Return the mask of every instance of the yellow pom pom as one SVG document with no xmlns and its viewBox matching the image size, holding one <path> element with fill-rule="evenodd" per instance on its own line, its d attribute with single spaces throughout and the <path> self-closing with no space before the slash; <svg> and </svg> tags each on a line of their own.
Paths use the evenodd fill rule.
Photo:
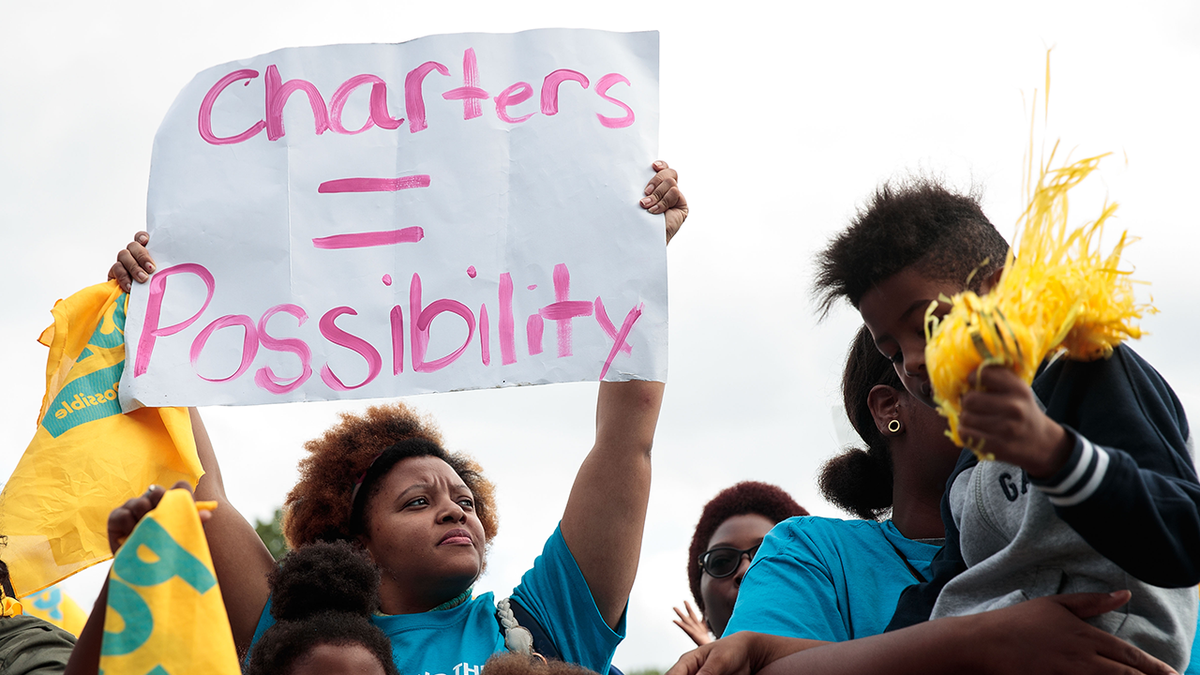
<svg viewBox="0 0 1200 675">
<path fill-rule="evenodd" d="M 1027 182 L 1028 205 L 1018 222 L 1017 250 L 1010 249 L 1002 275 L 996 286 L 981 298 L 970 290 L 942 300 L 952 307 L 940 320 L 933 313 L 936 303 L 926 313 L 926 364 L 939 412 L 948 419 L 948 436 L 962 448 L 965 444 L 958 431 L 961 396 L 967 392 L 969 375 L 990 364 L 1008 367 L 1029 384 L 1046 357 L 1060 353 L 1067 358 L 1085 361 L 1108 357 L 1125 338 L 1138 338 L 1142 334 L 1135 321 L 1155 309 L 1150 305 L 1136 303 L 1130 273 L 1119 269 L 1121 253 L 1132 240 L 1123 233 L 1110 253 L 1102 255 L 1098 248 L 1104 225 L 1117 209 L 1117 203 L 1105 204 L 1097 218 L 1075 229 L 1068 230 L 1068 193 L 1096 169 L 1104 154 L 1050 169 L 1058 144 L 1040 166 L 1036 184 L 1030 189 Z M 971 447 L 981 459 L 992 459 L 979 447 Z"/>
</svg>

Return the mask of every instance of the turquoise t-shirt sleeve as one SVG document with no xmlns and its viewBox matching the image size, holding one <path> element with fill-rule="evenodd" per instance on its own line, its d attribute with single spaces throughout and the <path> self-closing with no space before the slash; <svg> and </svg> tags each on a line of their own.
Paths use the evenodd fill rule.
<svg viewBox="0 0 1200 675">
<path fill-rule="evenodd" d="M 255 632 L 252 638 L 251 645 L 242 659 L 243 668 L 249 665 L 250 657 L 253 652 L 254 647 L 259 642 L 266 630 L 273 626 L 276 622 L 271 613 L 272 601 L 273 597 L 269 596 L 260 616 Z"/>
<path fill-rule="evenodd" d="M 538 621 L 550 636 L 564 661 L 575 663 L 598 673 L 607 673 L 613 653 L 624 636 L 626 617 L 624 611 L 615 631 L 606 624 L 597 607 L 580 569 L 562 537 L 560 528 L 556 527 L 533 566 L 522 578 L 513 595 Z"/>
<path fill-rule="evenodd" d="M 741 584 L 734 610 L 725 632 L 726 636 L 741 631 L 752 631 L 781 636 L 841 642 L 849 639 L 848 630 L 838 609 L 841 605 L 835 584 L 826 567 L 807 543 L 807 538 L 798 536 L 794 529 L 777 527 L 766 536 Z"/>
</svg>

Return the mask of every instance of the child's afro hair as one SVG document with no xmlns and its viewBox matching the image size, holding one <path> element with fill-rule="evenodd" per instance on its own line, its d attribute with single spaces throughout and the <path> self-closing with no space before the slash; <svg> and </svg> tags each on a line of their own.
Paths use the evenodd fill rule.
<svg viewBox="0 0 1200 675">
<path fill-rule="evenodd" d="M 953 193 L 931 178 L 911 177 L 887 182 L 879 187 L 864 208 L 860 210 L 847 228 L 833 239 L 818 256 L 814 293 L 820 316 L 825 317 L 840 298 L 846 298 L 856 309 L 867 290 L 912 265 L 930 279 L 951 282 L 978 290 L 978 284 L 1004 265 L 1009 245 L 983 214 L 976 196 Z"/>
<path fill-rule="evenodd" d="M 277 622 L 266 631 L 253 649 L 246 675 L 285 675 L 317 645 L 360 645 L 378 659 L 387 675 L 399 675 L 393 660 L 391 642 L 369 618 L 378 606 L 379 572 L 363 551 L 348 541 L 312 543 L 289 553 L 271 576 L 271 613 Z"/>
<path fill-rule="evenodd" d="M 483 670 L 490 675 L 596 675 L 595 672 L 576 664 L 555 659 L 544 661 L 538 658 L 510 652 L 497 652 L 486 661 Z"/>
<path fill-rule="evenodd" d="M 732 517 L 747 514 L 761 515 L 774 523 L 778 523 L 790 517 L 808 515 L 808 511 L 801 506 L 784 490 L 776 486 L 761 482 L 747 481 L 738 483 L 721 491 L 705 505 L 693 536 L 689 550 L 688 569 L 689 584 L 697 606 L 703 613 L 704 603 L 701 593 L 701 570 L 699 561 L 715 531 L 727 520 Z"/>
<path fill-rule="evenodd" d="M 488 543 L 498 530 L 498 517 L 494 508 L 494 485 L 483 476 L 482 469 L 468 456 L 443 450 L 441 435 L 434 422 L 401 403 L 371 406 L 360 415 L 342 413 L 340 422 L 326 431 L 324 435 L 304 444 L 309 454 L 299 465 L 300 479 L 289 494 L 285 503 L 283 529 L 290 547 L 297 548 L 314 542 L 353 539 L 365 530 L 362 515 L 366 502 L 380 490 L 384 481 L 379 480 L 398 462 L 408 457 L 433 456 L 444 460 L 462 479 L 474 496 L 476 513 L 481 520 Z"/>
</svg>

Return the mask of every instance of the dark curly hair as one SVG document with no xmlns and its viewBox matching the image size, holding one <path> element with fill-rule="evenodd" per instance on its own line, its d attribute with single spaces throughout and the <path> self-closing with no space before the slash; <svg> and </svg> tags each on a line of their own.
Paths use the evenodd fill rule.
<svg viewBox="0 0 1200 675">
<path fill-rule="evenodd" d="M 494 508 L 494 485 L 483 476 L 481 467 L 465 455 L 444 451 L 440 433 L 433 422 L 400 402 L 370 407 L 360 415 L 342 413 L 340 421 L 321 437 L 304 444 L 309 454 L 299 465 L 300 479 L 285 501 L 283 529 L 290 547 L 297 548 L 314 542 L 351 539 L 364 530 L 363 505 L 381 489 L 383 476 L 400 461 L 409 457 L 434 456 L 450 464 L 474 495 L 476 512 L 483 525 L 487 541 L 491 541 L 498 529 L 498 518 Z M 356 496 L 355 487 L 361 476 L 362 481 Z"/>
<path fill-rule="evenodd" d="M 544 660 L 510 652 L 497 652 L 487 659 L 483 667 L 484 671 L 492 675 L 596 675 L 593 671 L 576 664 L 555 659 Z"/>
<path fill-rule="evenodd" d="M 835 237 L 818 256 L 814 292 L 820 316 L 825 317 L 840 298 L 846 298 L 856 309 L 862 297 L 869 289 L 912 265 L 930 279 L 952 282 L 978 290 L 978 284 L 1004 265 L 1009 246 L 982 212 L 976 195 L 956 195 L 931 178 L 911 177 L 891 181 L 881 185 L 844 231 Z"/>
<path fill-rule="evenodd" d="M 361 549 L 347 541 L 310 543 L 289 553 L 271 576 L 271 614 L 278 621 L 267 630 L 253 648 L 246 675 L 280 675 L 288 672 L 315 647 L 321 645 L 359 645 L 376 657 L 388 675 L 398 675 L 389 639 L 369 618 L 378 606 L 379 571 Z"/>
<path fill-rule="evenodd" d="M 874 386 L 881 384 L 891 387 L 902 395 L 907 395 L 892 363 L 878 351 L 868 330 L 863 325 L 858 331 L 848 353 L 842 380 L 843 405 L 853 427 L 867 444 L 867 449 L 850 447 L 824 464 L 818 479 L 821 494 L 834 505 L 863 519 L 876 521 L 889 513 L 893 502 L 893 467 L 887 439 L 877 428 L 868 403 L 868 395 Z"/>
<path fill-rule="evenodd" d="M 760 482 L 748 481 L 738 483 L 721 491 L 705 505 L 693 536 L 689 550 L 688 569 L 689 584 L 698 609 L 704 612 L 704 602 L 700 592 L 701 580 L 701 570 L 698 559 L 706 550 L 709 541 L 717 529 L 728 519 L 738 515 L 751 514 L 761 515 L 774 523 L 778 523 L 790 517 L 808 515 L 808 511 L 796 502 L 787 492 L 776 486 Z"/>
</svg>

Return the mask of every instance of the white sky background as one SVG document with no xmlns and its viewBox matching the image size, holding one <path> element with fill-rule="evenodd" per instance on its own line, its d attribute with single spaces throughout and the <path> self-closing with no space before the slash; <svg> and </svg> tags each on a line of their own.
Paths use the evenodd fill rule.
<svg viewBox="0 0 1200 675">
<path fill-rule="evenodd" d="M 206 67 L 284 47 L 349 42 L 397 42 L 433 33 L 514 31 L 555 26 L 661 31 L 661 157 L 677 167 L 694 214 L 670 248 L 670 379 L 655 446 L 655 476 L 641 564 L 629 611 L 629 635 L 615 659 L 622 669 L 670 665 L 691 643 L 671 622 L 671 607 L 689 596 L 684 568 L 688 543 L 703 504 L 720 489 L 744 478 L 776 482 L 816 515 L 839 515 L 815 492 L 815 472 L 839 447 L 833 416 L 843 355 L 858 319 L 848 306 L 818 325 L 809 298 L 812 256 L 880 181 L 911 169 L 942 175 L 954 186 L 981 188 L 986 212 L 1007 237 L 1019 212 L 1022 157 L 1028 140 L 1030 92 L 1043 86 L 1044 49 L 1052 45 L 1051 133 L 1077 154 L 1115 151 L 1091 200 L 1082 191 L 1072 204 L 1078 218 L 1096 216 L 1105 193 L 1122 204 L 1115 223 L 1143 239 L 1126 253 L 1163 313 L 1143 322 L 1150 334 L 1137 347 L 1168 379 L 1192 411 L 1200 405 L 1200 365 L 1193 357 L 1200 293 L 1195 199 L 1200 151 L 1200 8 L 1190 3 L 991 3 L 750 3 L 700 9 L 698 3 L 368 2 L 216 2 L 8 3 L 0 20 L 0 228 L 5 241 L 10 297 L 0 341 L 7 376 L 0 398 L 0 476 L 7 476 L 32 436 L 44 384 L 45 349 L 35 342 L 55 300 L 102 279 L 115 254 L 144 223 L 151 143 L 160 120 L 182 86 Z M 559 518 L 575 470 L 593 441 L 594 383 L 426 396 L 412 401 L 439 419 L 451 448 L 476 454 L 498 485 L 502 528 L 477 591 L 509 592 Z M 268 518 L 294 481 L 301 443 L 333 423 L 338 410 L 361 410 L 367 401 L 204 409 L 232 501 L 249 518 Z M 66 584 L 80 605 L 90 606 L 102 575 L 91 570 Z"/>
</svg>

